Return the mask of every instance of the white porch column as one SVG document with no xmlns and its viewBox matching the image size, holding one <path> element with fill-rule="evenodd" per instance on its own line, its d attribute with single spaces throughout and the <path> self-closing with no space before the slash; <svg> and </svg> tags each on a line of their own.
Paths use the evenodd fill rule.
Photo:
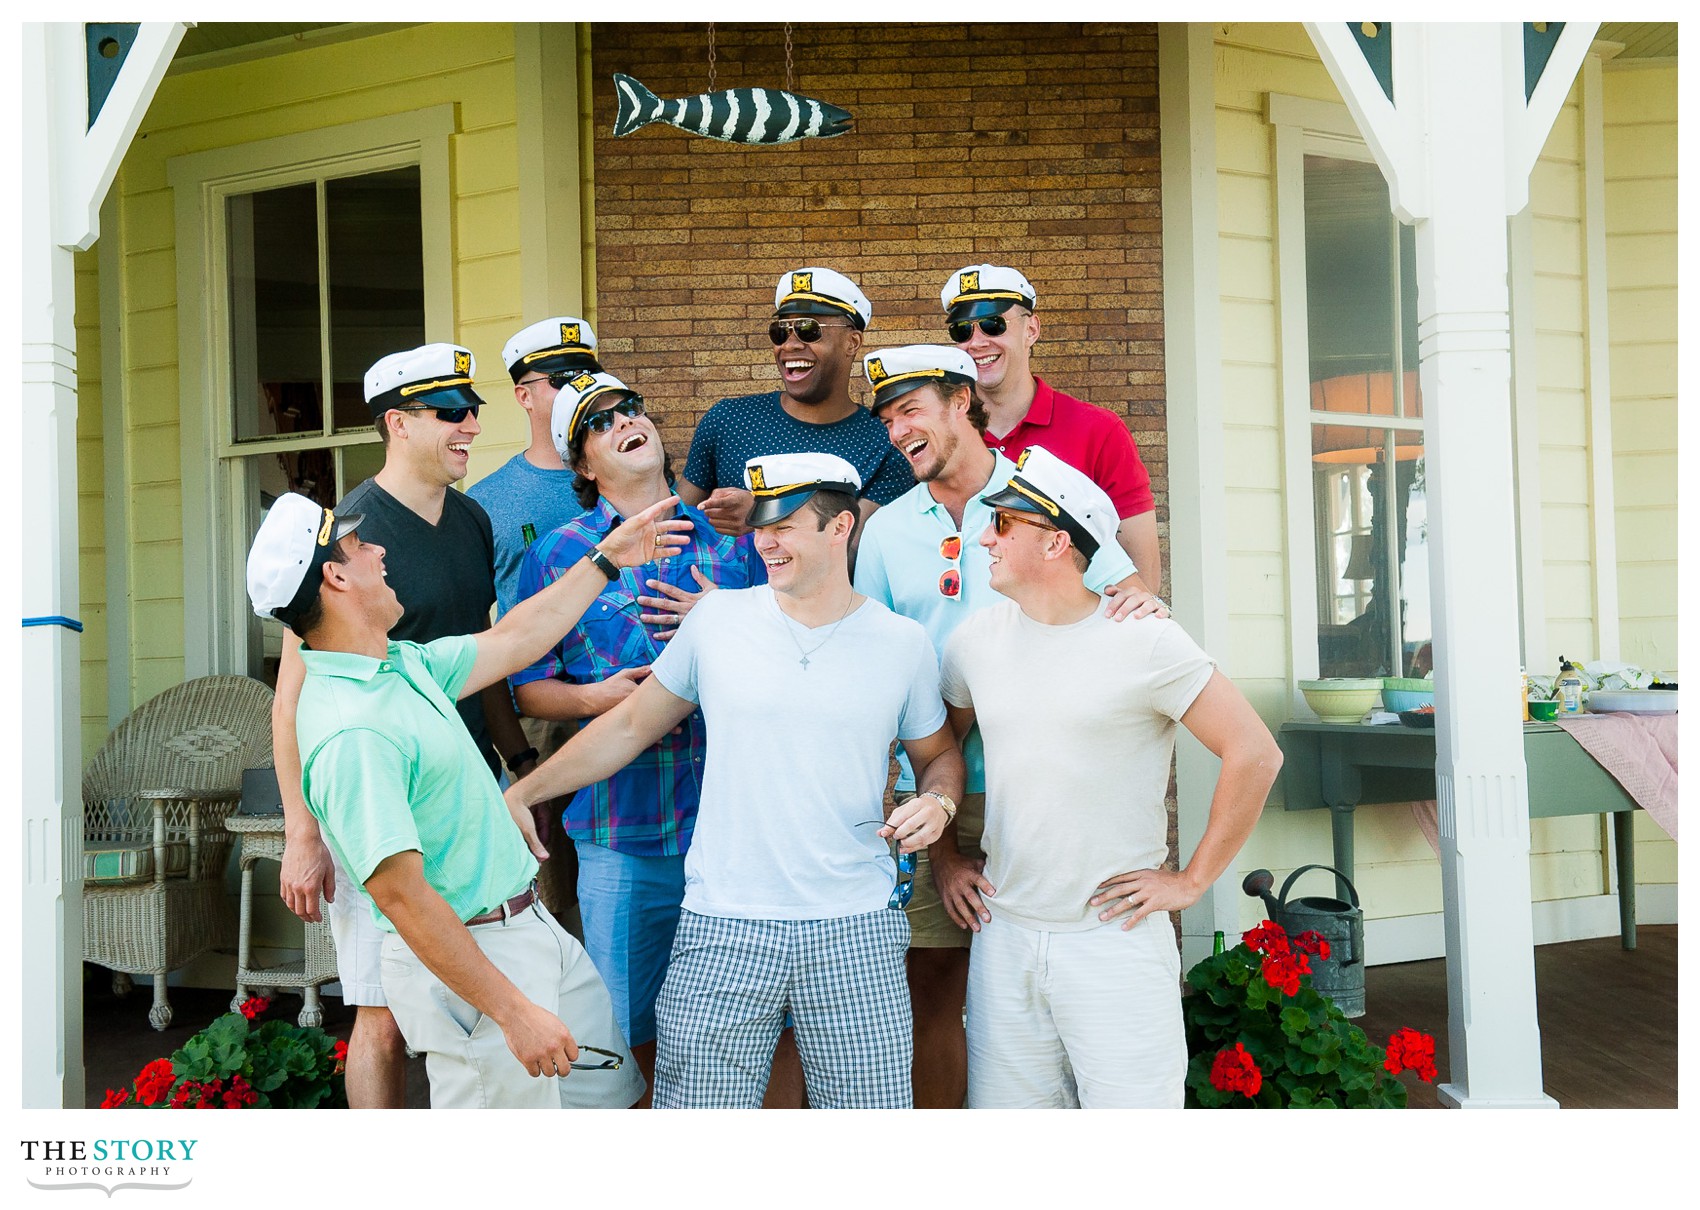
<svg viewBox="0 0 1700 1210">
<path fill-rule="evenodd" d="M 1163 209 L 1163 260 L 1170 520 L 1169 576 L 1175 617 L 1204 649 L 1224 656 L 1229 648 L 1227 555 L 1229 540 L 1223 466 L 1225 461 L 1221 393 L 1221 346 L 1213 36 L 1210 24 L 1165 22 L 1158 25 L 1159 94 Z M 1183 728 L 1176 742 L 1178 860 L 1184 865 L 1204 834 L 1221 762 Z M 1182 912 L 1182 971 L 1209 955 L 1216 929 L 1236 937 L 1243 894 L 1232 865 L 1193 907 Z"/>
<path fill-rule="evenodd" d="M 22 547 L 21 600 L 24 624 L 21 660 L 23 766 L 21 816 L 23 943 L 19 978 L 22 991 L 22 1104 L 31 1108 L 83 1107 L 81 968 L 82 954 L 80 673 L 76 429 L 77 399 L 74 312 L 73 252 L 95 242 L 99 206 L 185 29 L 181 23 L 142 24 L 117 80 L 92 126 L 88 121 L 84 29 L 80 23 L 23 25 L 22 436 L 21 494 L 33 527 Z"/>
<path fill-rule="evenodd" d="M 1525 101 L 1522 26 L 1395 22 L 1377 32 L 1391 41 L 1393 98 L 1388 99 L 1346 24 L 1306 26 L 1389 181 L 1394 211 L 1416 229 L 1421 384 L 1425 410 L 1436 666 L 1437 776 L 1446 924 L 1451 1079 L 1439 1089 L 1442 1102 L 1455 1107 L 1503 1106 L 1557 1107 L 1543 1089 L 1533 966 L 1528 804 L 1518 680 L 1519 639 L 1511 445 L 1507 218 L 1525 207 L 1529 172 L 1596 27 L 1589 22 L 1565 28 L 1534 94 Z"/>
</svg>

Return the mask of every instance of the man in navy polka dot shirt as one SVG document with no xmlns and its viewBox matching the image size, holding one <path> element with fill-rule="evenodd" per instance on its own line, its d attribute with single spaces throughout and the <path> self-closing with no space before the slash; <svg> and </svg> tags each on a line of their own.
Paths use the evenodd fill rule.
<svg viewBox="0 0 1700 1210">
<path fill-rule="evenodd" d="M 865 485 L 859 505 L 863 518 L 913 487 L 914 479 L 905 459 L 892 447 L 881 424 L 856 403 L 850 394 L 850 375 L 872 308 L 856 284 L 835 270 L 807 266 L 781 275 L 776 289 L 774 315 L 769 327 L 782 389 L 777 392 L 722 399 L 709 410 L 696 429 L 678 492 L 684 502 L 701 508 L 718 531 L 734 536 L 749 532 L 745 520 L 753 499 L 743 487 L 743 470 L 749 458 L 782 453 L 830 453 L 853 463 Z"/>
</svg>

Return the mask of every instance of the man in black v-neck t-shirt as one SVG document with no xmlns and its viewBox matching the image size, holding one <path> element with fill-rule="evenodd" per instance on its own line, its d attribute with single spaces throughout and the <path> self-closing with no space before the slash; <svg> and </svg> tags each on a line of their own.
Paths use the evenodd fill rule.
<svg viewBox="0 0 1700 1210">
<path fill-rule="evenodd" d="M 335 510 L 339 515 L 353 513 L 363 517 L 359 532 L 363 541 L 384 546 L 387 579 L 404 609 L 403 617 L 389 633 L 391 639 L 424 643 L 450 635 L 477 633 L 487 629 L 494 600 L 494 543 L 491 522 L 482 507 L 464 493 L 451 489 L 444 491 L 441 516 L 435 526 L 382 488 L 375 479 L 367 479 L 348 492 Z M 456 707 L 495 776 L 498 758 L 490 737 L 480 695 L 460 699 Z"/>
</svg>

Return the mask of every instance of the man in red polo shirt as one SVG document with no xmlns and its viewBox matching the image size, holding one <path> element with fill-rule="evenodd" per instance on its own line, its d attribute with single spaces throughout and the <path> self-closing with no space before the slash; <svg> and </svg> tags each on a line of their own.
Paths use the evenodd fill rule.
<svg viewBox="0 0 1700 1210">
<path fill-rule="evenodd" d="M 941 293 L 950 340 L 973 358 L 978 375 L 978 393 L 985 404 L 988 422 L 983 434 L 986 444 L 1014 462 L 1029 445 L 1040 445 L 1088 476 L 1110 496 L 1120 519 L 1116 534 L 1149 591 L 1160 591 L 1161 573 L 1155 506 L 1148 475 L 1126 426 L 1116 413 L 1059 392 L 1031 372 L 1031 350 L 1041 334 L 1034 287 L 1021 272 L 1001 265 L 968 265 L 950 276 Z"/>
</svg>

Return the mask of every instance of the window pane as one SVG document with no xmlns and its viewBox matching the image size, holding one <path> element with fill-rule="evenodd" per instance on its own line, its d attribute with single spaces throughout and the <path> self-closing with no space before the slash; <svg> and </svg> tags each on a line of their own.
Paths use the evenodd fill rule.
<svg viewBox="0 0 1700 1210">
<path fill-rule="evenodd" d="M 1317 502 L 1318 644 L 1320 676 L 1406 675 L 1415 664 L 1425 673 L 1433 654 L 1425 649 L 1432 634 L 1429 617 L 1426 508 L 1420 435 L 1396 430 L 1319 425 L 1313 427 L 1313 472 Z"/>
<path fill-rule="evenodd" d="M 370 365 L 384 355 L 424 343 L 424 292 L 419 169 L 409 168 L 326 181 L 333 407 L 337 431 L 371 427 L 371 416 L 364 403 L 363 378 Z"/>
<path fill-rule="evenodd" d="M 1310 382 L 1321 383 L 1340 375 L 1392 371 L 1394 362 L 1394 227 L 1386 185 L 1375 164 L 1308 156 L 1305 160 L 1306 259 Z"/>
<path fill-rule="evenodd" d="M 233 429 L 236 440 L 323 430 L 316 192 L 312 182 L 230 198 L 227 204 L 229 255 Z"/>
<path fill-rule="evenodd" d="M 341 447 L 340 454 L 342 462 L 341 470 L 339 496 L 344 495 L 365 480 L 374 476 L 384 466 L 385 448 L 380 442 L 373 443 Z"/>
</svg>

